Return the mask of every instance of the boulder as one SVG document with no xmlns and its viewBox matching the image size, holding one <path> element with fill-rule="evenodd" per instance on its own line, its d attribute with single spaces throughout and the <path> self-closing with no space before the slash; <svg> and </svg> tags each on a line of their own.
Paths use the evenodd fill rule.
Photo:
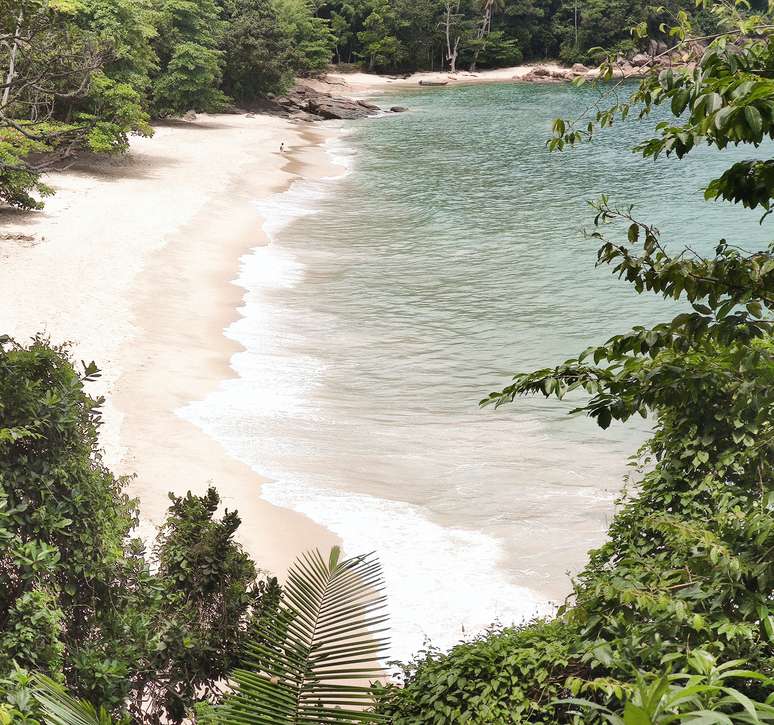
<svg viewBox="0 0 774 725">
<path fill-rule="evenodd" d="M 643 67 L 647 65 L 651 62 L 651 57 L 643 53 L 637 53 L 631 60 L 631 64 L 635 67 Z"/>
<path fill-rule="evenodd" d="M 350 120 L 367 117 L 370 113 L 369 109 L 365 108 L 357 102 L 342 98 L 336 98 L 320 96 L 319 98 L 309 99 L 307 107 L 310 112 L 325 119 L 331 119 Z"/>
<path fill-rule="evenodd" d="M 326 92 L 317 90 L 301 82 L 283 95 L 277 96 L 264 102 L 262 110 L 294 120 L 304 122 L 327 119 L 355 119 L 364 118 L 379 113 L 382 109 L 368 101 L 336 96 Z"/>
<path fill-rule="evenodd" d="M 559 77 L 555 76 L 548 70 L 543 68 L 541 73 L 536 72 L 537 69 L 534 69 L 522 76 L 514 76 L 513 80 L 520 82 L 535 83 L 561 83 L 568 79 L 562 75 Z"/>
<path fill-rule="evenodd" d="M 304 84 L 299 84 L 287 92 L 285 96 L 275 98 L 274 102 L 295 118 L 302 120 L 337 119 L 354 119 L 367 117 L 381 111 L 379 107 L 367 101 L 334 96 L 328 93 L 316 90 Z M 300 111 L 307 115 L 301 116 L 297 115 Z"/>
<path fill-rule="evenodd" d="M 197 115 L 195 111 L 193 110 L 188 110 L 182 117 L 184 121 L 191 122 L 195 121 L 197 119 Z"/>
<path fill-rule="evenodd" d="M 322 116 L 317 115 L 309 113 L 305 111 L 297 111 L 289 114 L 289 119 L 296 121 L 310 122 L 322 120 Z"/>
<path fill-rule="evenodd" d="M 582 63 L 575 63 L 571 68 L 571 72 L 578 74 L 584 74 L 588 73 L 590 69 Z"/>
<path fill-rule="evenodd" d="M 255 118 L 255 113 L 249 112 L 246 115 L 247 118 Z"/>
<path fill-rule="evenodd" d="M 651 56 L 659 55 L 668 51 L 669 47 L 665 41 L 661 40 L 649 39 L 648 50 Z"/>
<path fill-rule="evenodd" d="M 538 65 L 533 68 L 527 75 L 531 75 L 538 78 L 543 77 L 551 77 L 551 71 L 547 68 L 543 66 Z"/>
<path fill-rule="evenodd" d="M 389 110 L 394 113 L 400 113 L 408 111 L 408 108 L 400 106 L 394 106 L 389 109 Z"/>
</svg>

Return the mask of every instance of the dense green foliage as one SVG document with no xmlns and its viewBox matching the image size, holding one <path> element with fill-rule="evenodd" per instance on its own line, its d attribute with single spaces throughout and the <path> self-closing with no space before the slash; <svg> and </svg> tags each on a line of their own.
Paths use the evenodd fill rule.
<svg viewBox="0 0 774 725">
<path fill-rule="evenodd" d="M 130 536 L 137 519 L 136 504 L 124 495 L 124 483 L 102 466 L 97 445 L 100 401 L 86 395 L 82 385 L 98 373 L 92 365 L 80 376 L 63 350 L 53 349 L 41 339 L 24 348 L 5 338 L 0 347 L 0 661 L 0 702 L 31 707 L 35 701 L 14 694 L 24 687 L 22 668 L 48 674 L 67 685 L 71 692 L 114 711 L 128 710 L 144 722 L 179 721 L 196 700 L 216 695 L 220 681 L 235 664 L 253 617 L 261 612 L 264 594 L 276 600 L 276 581 L 258 582 L 254 564 L 232 539 L 240 521 L 233 511 L 214 517 L 220 501 L 213 489 L 204 496 L 173 497 L 168 519 L 160 530 L 152 558 L 145 554 L 142 542 Z"/>
<path fill-rule="evenodd" d="M 50 189 L 39 180 L 42 172 L 72 159 L 81 150 L 117 154 L 127 149 L 129 133 L 150 134 L 149 118 L 181 115 L 189 111 L 226 111 L 234 101 L 246 105 L 270 93 L 281 93 L 296 76 L 323 72 L 331 61 L 360 63 L 372 70 L 435 69 L 511 65 L 536 58 L 559 57 L 568 62 L 587 58 L 591 48 L 599 45 L 628 52 L 647 47 L 647 41 L 633 39 L 627 28 L 636 24 L 663 39 L 660 22 L 671 20 L 680 8 L 692 6 L 691 0 L 672 0 L 659 9 L 649 2 L 611 0 L 351 0 L 160 0 L 1 0 L 0 5 L 0 75 L 0 202 L 28 209 L 38 208 Z"/>
<path fill-rule="evenodd" d="M 281 23 L 278 9 L 271 0 L 224 0 L 223 5 L 226 27 L 222 44 L 224 51 L 224 68 L 223 89 L 226 94 L 239 102 L 252 100 L 264 94 L 282 92 L 291 81 L 294 70 L 291 29 Z"/>
<path fill-rule="evenodd" d="M 558 366 L 515 376 L 513 383 L 484 402 L 498 406 L 530 393 L 559 398 L 589 396 L 578 408 L 604 428 L 635 415 L 649 416 L 655 432 L 639 454 L 639 480 L 623 494 L 606 543 L 594 553 L 574 584 L 574 592 L 552 625 L 556 641 L 564 647 L 559 674 L 544 662 L 530 687 L 521 682 L 519 700 L 499 722 L 572 722 L 571 705 L 554 703 L 545 714 L 541 683 L 552 682 L 570 696 L 581 695 L 595 704 L 583 710 L 582 720 L 636 723 L 691 721 L 690 712 L 703 707 L 726 714 L 695 722 L 757 722 L 728 691 L 706 689 L 682 699 L 674 694 L 675 671 L 693 671 L 699 678 L 726 671 L 727 687 L 745 697 L 771 700 L 774 666 L 774 484 L 771 479 L 774 462 L 774 248 L 749 252 L 722 239 L 708 259 L 688 250 L 671 253 L 655 228 L 635 218 L 632 208 L 617 209 L 605 198 L 596 204 L 594 239 L 601 244 L 597 260 L 639 292 L 685 301 L 687 309 L 665 323 L 620 334 Z M 745 7 L 707 4 L 730 30 L 707 49 L 697 70 L 667 70 L 643 81 L 630 100 L 596 112 L 590 120 L 557 121 L 551 146 L 560 149 L 637 110 L 646 115 L 658 104 L 670 108 L 675 118 L 658 123 L 656 136 L 637 146 L 647 157 L 669 152 L 681 157 L 703 142 L 721 149 L 730 143 L 760 144 L 765 136 L 774 138 L 774 87 L 771 83 L 774 44 L 769 17 L 750 15 Z M 421 661 L 408 669 L 405 689 L 384 689 L 381 709 L 403 722 L 484 722 L 470 705 L 472 692 L 484 697 L 494 712 L 502 700 L 487 671 L 500 668 L 499 647 L 513 634 L 506 632 Z M 708 185 L 707 195 L 769 210 L 774 188 L 763 161 L 738 164 Z M 516 643 L 509 646 L 510 670 L 521 670 L 535 661 L 535 647 Z M 688 40 L 693 29 L 685 16 L 674 34 Z M 624 241 L 608 238 L 622 225 Z M 761 675 L 739 672 L 739 661 Z M 716 670 L 715 661 L 735 663 Z M 483 666 L 470 655 L 483 655 Z"/>
<path fill-rule="evenodd" d="M 4 84 L 0 89 L 0 202 L 27 209 L 38 208 L 50 189 L 39 180 L 43 171 L 70 161 L 78 152 L 119 153 L 127 150 L 129 133 L 151 134 L 150 117 L 181 115 L 188 111 L 215 111 L 227 109 L 231 99 L 247 104 L 268 93 L 282 91 L 297 74 L 323 70 L 332 57 L 333 39 L 324 20 L 315 16 L 312 7 L 301 0 L 164 0 L 156 4 L 147 0 L 1 0 L 0 5 L 0 73 Z"/>
<path fill-rule="evenodd" d="M 661 324 L 627 330 L 559 365 L 515 376 L 512 383 L 483 402 L 497 407 L 529 394 L 572 400 L 603 429 L 639 414 L 651 419 L 655 431 L 638 456 L 638 480 L 623 493 L 606 543 L 594 552 L 555 619 L 489 633 L 444 653 L 430 650 L 402 668 L 403 686 L 378 685 L 368 692 L 329 682 L 364 674 L 382 643 L 363 627 L 381 625 L 380 573 L 368 559 L 311 558 L 291 572 L 284 596 L 274 580 L 260 582 L 255 566 L 233 539 L 240 520 L 234 511 L 218 516 L 218 493 L 173 497 L 151 553 L 132 535 L 138 512 L 119 480 L 101 462 L 97 441 L 100 401 L 87 396 L 83 385 L 99 373 L 91 364 L 79 375 L 66 353 L 37 338 L 28 346 L 0 339 L 0 722 L 36 723 L 44 711 L 51 722 L 181 722 L 198 701 L 218 702 L 221 684 L 237 664 L 235 693 L 219 708 L 206 708 L 206 718 L 228 722 L 387 720 L 396 723 L 733 723 L 774 721 L 774 339 L 774 247 L 753 251 L 720 239 L 710 257 L 670 249 L 656 228 L 604 197 L 594 205 L 598 261 L 636 290 L 683 302 L 683 311 Z M 568 2 L 400 4 L 399 0 L 312 7 L 299 0 L 166 0 L 158 4 L 129 0 L 22 0 L 4 3 L 2 21 L 10 63 L 0 114 L 0 195 L 19 206 L 35 207 L 39 168 L 24 160 L 35 151 L 66 158 L 81 148 L 120 152 L 130 132 L 148 132 L 148 113 L 173 114 L 190 107 L 207 110 L 283 87 L 293 71 L 313 72 L 327 64 L 334 41 L 339 58 L 356 57 L 374 67 L 408 67 L 436 57 L 483 64 L 601 43 L 614 48 L 661 32 L 657 20 L 670 12 L 635 3 L 581 2 L 576 40 Z M 774 135 L 774 18 L 747 5 L 702 1 L 696 13 L 677 13 L 669 38 L 686 47 L 706 26 L 725 28 L 706 48 L 696 69 L 664 69 L 642 81 L 630 99 L 590 110 L 588 119 L 557 120 L 549 146 L 557 151 L 594 136 L 598 128 L 661 107 L 672 113 L 636 149 L 646 157 L 687 155 L 701 145 L 721 150 L 732 143 L 759 146 Z M 706 185 L 707 200 L 740 203 L 767 216 L 774 200 L 773 160 L 757 158 L 734 165 Z M 369 703 L 375 697 L 377 710 L 346 715 L 327 706 Z M 637 23 L 638 31 L 624 41 L 618 23 Z M 612 60 L 602 66 L 609 81 Z"/>
<path fill-rule="evenodd" d="M 393 725 L 419 725 L 429 723 L 510 723 L 522 722 L 550 724 L 554 722 L 555 709 L 552 703 L 567 693 L 564 687 L 570 665 L 571 637 L 568 631 L 558 623 L 541 621 L 524 628 L 497 630 L 456 646 L 447 654 L 431 649 L 422 653 L 412 662 L 402 666 L 400 681 L 407 686 L 403 690 L 392 686 L 376 686 L 381 711 L 389 714 Z"/>
<path fill-rule="evenodd" d="M 329 19 L 335 37 L 337 62 L 364 62 L 369 68 L 383 70 L 469 68 L 479 66 L 495 67 L 548 58 L 560 58 L 566 62 L 587 61 L 591 49 L 601 46 L 630 54 L 638 49 L 629 28 L 645 23 L 651 38 L 668 39 L 659 29 L 662 22 L 669 22 L 680 9 L 694 11 L 692 0 L 673 0 L 663 3 L 653 3 L 640 0 L 480 0 L 420 0 L 414 3 L 403 0 L 326 0 L 319 13 Z M 697 13 L 704 21 L 712 20 L 701 13 Z M 641 43 L 640 48 L 647 49 L 648 43 Z"/>
<path fill-rule="evenodd" d="M 774 682 L 758 672 L 740 669 L 741 661 L 733 661 L 718 665 L 713 657 L 703 650 L 695 650 L 688 657 L 688 672 L 653 675 L 640 675 L 635 682 L 625 686 L 620 698 L 622 703 L 620 715 L 612 709 L 587 700 L 572 698 L 557 704 L 569 705 L 568 713 L 584 720 L 599 718 L 610 725 L 665 725 L 676 722 L 732 724 L 739 723 L 774 723 L 774 693 L 765 702 L 751 699 L 731 685 L 741 679 L 758 681 L 771 691 Z"/>
</svg>

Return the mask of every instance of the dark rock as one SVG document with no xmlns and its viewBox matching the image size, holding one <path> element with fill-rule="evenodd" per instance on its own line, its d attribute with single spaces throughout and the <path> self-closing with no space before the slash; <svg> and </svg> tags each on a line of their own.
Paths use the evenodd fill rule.
<svg viewBox="0 0 774 725">
<path fill-rule="evenodd" d="M 647 65 L 651 62 L 651 57 L 643 53 L 637 53 L 631 60 L 631 64 L 636 67 L 642 67 Z"/>
<path fill-rule="evenodd" d="M 309 111 L 326 119 L 332 119 L 351 120 L 365 117 L 369 115 L 369 111 L 355 102 L 345 99 L 322 98 L 316 99 L 311 99 L 307 102 Z"/>
<path fill-rule="evenodd" d="M 570 79 L 559 72 L 552 72 L 545 68 L 539 66 L 522 76 L 514 76 L 513 80 L 520 82 L 535 83 L 560 83 Z"/>
<path fill-rule="evenodd" d="M 287 91 L 286 95 L 278 96 L 266 102 L 267 110 L 279 115 L 301 121 L 309 121 L 325 119 L 355 119 L 362 118 L 378 113 L 381 109 L 377 106 L 367 101 L 334 96 L 329 93 L 319 91 L 301 83 Z"/>
<path fill-rule="evenodd" d="M 394 106 L 389 109 L 389 110 L 394 113 L 400 113 L 408 111 L 408 108 L 400 106 Z"/>
<path fill-rule="evenodd" d="M 322 116 L 309 113 L 305 111 L 297 111 L 289 114 L 289 118 L 293 120 L 299 121 L 310 122 L 316 121 L 323 120 Z"/>
<path fill-rule="evenodd" d="M 247 113 L 246 116 L 248 118 L 255 118 L 255 113 L 249 112 L 251 113 Z"/>
</svg>

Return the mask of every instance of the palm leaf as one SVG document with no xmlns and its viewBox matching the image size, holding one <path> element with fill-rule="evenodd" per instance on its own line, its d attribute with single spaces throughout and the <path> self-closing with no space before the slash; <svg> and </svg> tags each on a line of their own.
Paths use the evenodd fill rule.
<svg viewBox="0 0 774 725">
<path fill-rule="evenodd" d="M 40 705 L 43 712 L 43 719 L 49 725 L 113 725 L 113 720 L 107 711 L 101 707 L 97 710 L 94 706 L 86 701 L 79 700 L 71 696 L 59 685 L 48 677 L 39 674 L 34 677 L 33 694 Z"/>
<path fill-rule="evenodd" d="M 372 704 L 371 689 L 360 682 L 377 679 L 385 673 L 377 661 L 385 657 L 389 642 L 384 625 L 388 619 L 381 566 L 370 554 L 340 561 L 339 547 L 333 547 L 327 563 L 317 550 L 301 555 L 290 568 L 279 608 L 265 614 L 257 624 L 254 638 L 248 646 L 241 667 L 231 675 L 238 688 L 222 707 L 216 710 L 215 719 L 225 725 L 259 725 L 384 722 L 384 718 L 367 710 Z"/>
</svg>

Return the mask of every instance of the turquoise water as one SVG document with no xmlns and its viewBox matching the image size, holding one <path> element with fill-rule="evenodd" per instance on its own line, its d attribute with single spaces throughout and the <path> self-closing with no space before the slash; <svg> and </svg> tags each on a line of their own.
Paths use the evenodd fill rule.
<svg viewBox="0 0 774 725">
<path fill-rule="evenodd" d="M 228 331 L 248 349 L 233 360 L 240 377 L 189 411 L 238 455 L 274 480 L 262 492 L 270 501 L 305 512 L 341 535 L 350 554 L 375 549 L 383 559 L 393 608 L 396 656 L 418 649 L 425 635 L 444 646 L 496 619 L 507 623 L 540 611 L 569 592 L 569 576 L 584 564 L 587 549 L 601 542 L 630 456 L 645 436 L 645 422 L 601 431 L 585 418 L 567 416 L 567 405 L 530 399 L 497 411 L 478 409 L 478 401 L 517 371 L 555 363 L 606 337 L 672 313 L 674 305 L 641 297 L 594 264 L 596 244 L 582 237 L 594 217 L 586 202 L 604 193 L 660 227 L 668 244 L 708 251 L 721 236 L 755 247 L 769 238 L 754 213 L 702 201 L 701 188 L 741 152 L 698 152 L 688 161 L 645 161 L 627 152 L 643 130 L 635 123 L 615 127 L 589 146 L 551 155 L 544 148 L 554 116 L 573 116 L 594 100 L 594 91 L 563 86 L 491 85 L 436 89 L 390 97 L 386 103 L 410 106 L 411 112 L 345 125 L 329 150 L 350 169 L 341 179 L 301 184 L 261 207 L 274 242 L 245 259 L 240 283 L 246 287 L 245 318 Z"/>
</svg>

